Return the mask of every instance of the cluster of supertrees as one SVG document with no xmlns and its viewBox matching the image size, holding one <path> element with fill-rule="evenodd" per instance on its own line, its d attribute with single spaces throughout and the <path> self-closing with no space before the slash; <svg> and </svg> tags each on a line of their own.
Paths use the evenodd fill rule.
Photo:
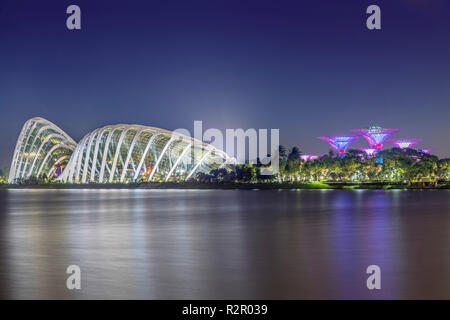
<svg viewBox="0 0 450 320">
<path fill-rule="evenodd" d="M 387 142 L 403 150 L 411 147 L 422 140 L 420 139 L 405 139 L 401 138 L 395 139 L 387 139 L 391 136 L 399 131 L 398 129 L 386 128 L 376 126 L 372 126 L 364 129 L 358 129 L 350 130 L 358 135 L 343 135 L 323 136 L 317 137 L 320 139 L 328 142 L 335 151 L 339 158 L 343 158 L 348 147 L 355 142 L 362 136 L 367 140 L 369 147 L 367 148 L 359 148 L 358 150 L 363 151 L 369 157 L 377 157 L 377 162 L 382 163 L 383 161 L 382 156 L 377 154 L 383 149 L 383 143 Z M 301 159 L 305 161 L 312 160 L 319 158 L 321 156 L 314 154 L 301 154 Z M 419 149 L 418 151 L 429 154 L 435 149 Z"/>
</svg>

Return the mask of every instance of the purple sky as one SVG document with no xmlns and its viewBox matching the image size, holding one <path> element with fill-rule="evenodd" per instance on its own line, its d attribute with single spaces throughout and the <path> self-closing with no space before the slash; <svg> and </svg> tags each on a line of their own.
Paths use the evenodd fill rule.
<svg viewBox="0 0 450 320">
<path fill-rule="evenodd" d="M 328 153 L 329 145 L 316 137 L 322 135 L 351 134 L 349 130 L 376 125 L 401 130 L 391 138 L 423 138 L 415 147 L 435 147 L 437 156 L 450 157 L 449 121 L 450 116 L 450 2 L 445 0 L 351 1 L 274 1 L 217 0 L 145 1 L 70 0 L 41 1 L 1 0 L 0 9 L 0 167 L 9 166 L 16 139 L 23 124 L 30 117 L 41 116 L 57 124 L 77 141 L 86 133 L 103 125 L 117 123 L 135 123 L 171 129 L 184 128 L 193 130 L 193 120 L 202 120 L 205 128 L 280 128 L 280 142 L 287 147 L 298 146 L 303 153 Z M 382 9 L 382 31 L 368 31 L 365 25 L 366 7 L 377 3 Z M 78 4 L 82 11 L 82 31 L 68 31 L 65 25 L 66 9 L 69 4 Z M 353 147 L 363 147 L 368 144 L 361 138 Z"/>
</svg>

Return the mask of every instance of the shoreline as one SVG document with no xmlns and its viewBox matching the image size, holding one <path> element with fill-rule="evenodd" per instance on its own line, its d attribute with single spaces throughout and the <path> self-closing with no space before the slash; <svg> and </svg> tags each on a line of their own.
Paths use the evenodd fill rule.
<svg viewBox="0 0 450 320">
<path fill-rule="evenodd" d="M 350 190 L 354 189 L 373 190 L 390 190 L 394 189 L 399 190 L 441 190 L 450 189 L 450 183 L 440 184 L 434 187 L 408 187 L 407 184 L 375 183 L 362 183 L 358 184 L 352 183 L 339 183 L 335 182 L 323 183 L 319 182 L 301 183 L 201 183 L 191 182 L 187 183 L 181 182 L 177 183 L 171 182 L 166 182 L 162 183 L 149 183 L 111 184 L 30 184 L 28 185 L 0 184 L 0 189 L 187 189 L 210 190 L 278 190 L 282 189 L 287 190 L 293 189 L 304 190 L 318 189 L 327 190 Z"/>
</svg>

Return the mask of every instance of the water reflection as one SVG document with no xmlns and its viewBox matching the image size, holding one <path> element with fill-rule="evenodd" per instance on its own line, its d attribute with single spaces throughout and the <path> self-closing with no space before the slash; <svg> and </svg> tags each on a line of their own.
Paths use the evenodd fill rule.
<svg viewBox="0 0 450 320">
<path fill-rule="evenodd" d="M 448 191 L 412 191 L 350 190 L 336 191 L 304 190 L 300 191 L 138 190 L 0 190 L 0 298 L 46 298 L 69 299 L 92 298 L 169 299 L 228 299 L 381 298 L 450 298 L 450 204 Z M 82 288 L 79 292 L 65 289 L 66 267 L 71 264 L 80 265 L 82 272 Z M 365 269 L 372 264 L 380 265 L 382 272 L 382 290 L 377 292 L 367 290 Z"/>
</svg>

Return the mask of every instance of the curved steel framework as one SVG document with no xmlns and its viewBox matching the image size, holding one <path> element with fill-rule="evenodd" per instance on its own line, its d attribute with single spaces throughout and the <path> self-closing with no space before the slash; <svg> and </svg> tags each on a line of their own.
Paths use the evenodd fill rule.
<svg viewBox="0 0 450 320">
<path fill-rule="evenodd" d="M 14 182 L 18 179 L 25 178 L 45 176 L 50 178 L 58 175 L 68 162 L 71 154 L 76 147 L 76 143 L 66 133 L 53 123 L 42 118 L 32 118 L 25 123 L 18 138 L 12 160 L 8 182 Z"/>
<path fill-rule="evenodd" d="M 103 183 L 124 183 L 138 181 L 149 181 L 156 182 L 189 180 L 196 172 L 209 172 L 213 169 L 222 167 L 226 163 L 233 163 L 233 158 L 228 157 L 226 153 L 202 142 L 178 133 L 152 127 L 137 125 L 118 124 L 103 127 L 95 130 L 83 137 L 76 148 L 65 170 L 58 180 L 65 182 L 82 183 L 92 182 Z"/>
<path fill-rule="evenodd" d="M 392 140 L 387 140 L 385 141 L 401 149 L 404 149 L 411 148 L 411 146 L 423 140 L 421 139 L 390 139 Z"/>
</svg>

